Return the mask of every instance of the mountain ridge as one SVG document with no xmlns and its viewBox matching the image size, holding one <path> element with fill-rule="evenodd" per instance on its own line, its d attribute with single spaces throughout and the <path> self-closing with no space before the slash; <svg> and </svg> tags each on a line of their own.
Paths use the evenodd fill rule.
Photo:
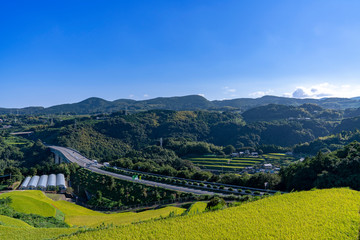
<svg viewBox="0 0 360 240">
<path fill-rule="evenodd" d="M 324 108 L 342 110 L 360 108 L 360 97 L 350 98 L 331 98 L 313 99 L 309 98 L 305 99 L 281 97 L 268 95 L 258 98 L 240 98 L 225 100 L 215 100 L 211 101 L 200 95 L 187 95 L 185 96 L 161 97 L 145 100 L 121 99 L 110 101 L 96 97 L 91 97 L 76 103 L 70 103 L 51 106 L 46 108 L 39 106 L 35 107 L 15 108 L 0 108 L 0 114 L 59 114 L 84 114 L 107 113 L 125 110 L 134 111 L 140 111 L 157 109 L 176 110 L 219 110 L 223 111 L 230 110 L 245 111 L 252 108 L 272 104 L 277 104 L 291 106 L 299 106 L 308 103 L 316 104 Z"/>
</svg>

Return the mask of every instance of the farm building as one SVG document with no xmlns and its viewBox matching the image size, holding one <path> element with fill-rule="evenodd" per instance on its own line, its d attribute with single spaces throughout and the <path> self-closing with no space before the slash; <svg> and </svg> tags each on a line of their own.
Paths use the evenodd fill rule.
<svg viewBox="0 0 360 240">
<path fill-rule="evenodd" d="M 42 190 L 44 190 L 42 191 L 46 190 L 47 187 L 48 175 L 42 175 L 40 178 L 39 183 L 38 181 L 37 189 Z"/>
<path fill-rule="evenodd" d="M 50 190 L 55 190 L 56 186 L 56 176 L 55 174 L 51 174 L 50 176 L 49 174 L 47 185 L 47 189 Z"/>
<path fill-rule="evenodd" d="M 31 178 L 29 175 L 28 178 L 27 176 L 21 185 L 20 188 L 22 190 L 27 189 L 27 187 L 31 179 Z"/>
<path fill-rule="evenodd" d="M 38 183 L 40 178 L 39 176 L 33 176 L 30 181 L 27 187 L 27 189 L 32 190 L 36 189 Z"/>
<path fill-rule="evenodd" d="M 57 174 L 56 179 L 56 186 L 61 190 L 66 189 L 65 180 L 64 174 Z"/>
<path fill-rule="evenodd" d="M 53 191 L 57 189 L 61 190 L 65 190 L 66 189 L 66 185 L 65 178 L 63 174 L 59 174 L 55 175 L 56 174 L 54 174 L 48 175 L 42 175 L 41 177 L 37 176 L 30 177 L 30 176 L 26 177 L 26 178 L 21 185 L 19 189 L 22 190 L 27 190 L 25 189 L 33 190 L 38 189 L 44 191 L 49 190 Z"/>
</svg>

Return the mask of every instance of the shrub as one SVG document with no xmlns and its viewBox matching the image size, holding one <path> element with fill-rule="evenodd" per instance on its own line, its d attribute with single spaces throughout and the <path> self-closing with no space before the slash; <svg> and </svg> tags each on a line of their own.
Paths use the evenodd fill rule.
<svg viewBox="0 0 360 240">
<path fill-rule="evenodd" d="M 251 194 L 252 193 L 251 190 L 247 190 L 249 189 L 245 190 L 245 193 Z"/>
<path fill-rule="evenodd" d="M 211 210 L 212 211 L 225 208 L 226 207 L 226 203 L 224 199 L 217 197 L 215 197 L 209 201 L 206 207 L 207 210 Z"/>
<path fill-rule="evenodd" d="M 235 190 L 231 187 L 227 189 L 229 190 L 227 191 L 231 191 Z"/>
</svg>

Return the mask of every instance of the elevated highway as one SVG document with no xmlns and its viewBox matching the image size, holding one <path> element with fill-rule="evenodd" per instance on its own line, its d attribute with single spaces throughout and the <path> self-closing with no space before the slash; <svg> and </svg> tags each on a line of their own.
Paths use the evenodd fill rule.
<svg viewBox="0 0 360 240">
<path fill-rule="evenodd" d="M 202 190 L 186 187 L 178 186 L 162 183 L 146 180 L 133 180 L 132 177 L 120 174 L 107 171 L 100 169 L 103 165 L 101 164 L 93 165 L 93 161 L 87 158 L 82 155 L 77 151 L 72 149 L 58 146 L 48 146 L 55 155 L 55 163 L 65 162 L 69 162 L 76 163 L 80 166 L 94 172 L 110 176 L 120 179 L 128 181 L 135 182 L 151 186 L 164 188 L 167 189 L 177 191 L 190 193 L 202 195 L 205 194 L 212 195 L 216 194 L 223 195 L 221 194 L 210 191 Z M 60 159 L 60 161 L 56 162 L 56 159 Z"/>
</svg>

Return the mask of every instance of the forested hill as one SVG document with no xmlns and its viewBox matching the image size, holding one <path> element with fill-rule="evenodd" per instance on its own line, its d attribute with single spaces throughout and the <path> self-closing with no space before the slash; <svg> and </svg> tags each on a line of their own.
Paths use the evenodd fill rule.
<svg viewBox="0 0 360 240">
<path fill-rule="evenodd" d="M 56 105 L 48 108 L 38 107 L 32 107 L 17 109 L 0 108 L 0 114 L 9 114 L 13 113 L 28 114 L 82 114 L 107 113 L 125 110 L 132 112 L 157 109 L 184 111 L 182 110 L 232 110 L 245 111 L 252 108 L 272 104 L 292 106 L 299 106 L 308 103 L 316 104 L 324 108 L 341 110 L 348 109 L 345 113 L 349 116 L 359 113 L 360 103 L 360 99 L 356 98 L 335 98 L 313 99 L 301 99 L 270 96 L 266 96 L 254 99 L 250 98 L 241 98 L 229 100 L 220 100 L 210 101 L 203 97 L 198 95 L 191 95 L 179 97 L 162 97 L 146 100 L 142 100 L 138 101 L 129 99 L 121 99 L 113 101 L 109 101 L 99 98 L 93 97 L 77 103 Z"/>
<path fill-rule="evenodd" d="M 290 147 L 296 144 L 312 141 L 319 137 L 327 136 L 333 133 L 334 127 L 333 122 L 315 119 L 301 119 L 257 122 L 245 122 L 240 114 L 235 112 L 191 111 L 152 110 L 128 115 L 120 112 L 100 117 L 95 116 L 77 119 L 75 127 L 75 120 L 57 121 L 54 126 L 44 130 L 33 129 L 35 132 L 34 137 L 50 143 L 73 147 L 95 157 L 102 155 L 112 159 L 111 153 L 119 156 L 127 154 L 132 149 L 141 149 L 150 145 L 158 145 L 161 137 L 164 141 L 164 146 L 175 141 L 186 146 L 186 142 L 204 142 L 205 145 L 196 145 L 199 149 L 198 153 L 205 154 L 212 154 L 211 146 L 206 144 L 213 144 L 217 146 L 224 146 L 231 145 L 237 148 L 251 148 L 255 149 L 262 145 L 275 145 L 285 147 Z M 92 155 L 92 151 L 96 151 L 97 155 Z"/>
<path fill-rule="evenodd" d="M 360 144 L 356 141 L 336 151 L 326 154 L 319 152 L 314 158 L 307 158 L 302 162 L 298 162 L 289 166 L 286 168 L 281 169 L 280 174 L 282 178 L 283 189 L 288 191 L 295 190 L 309 190 L 315 187 L 318 188 L 349 187 L 356 190 L 360 190 Z"/>
<path fill-rule="evenodd" d="M 325 109 L 320 106 L 315 104 L 308 103 L 298 106 L 291 106 L 274 104 L 270 104 L 265 106 L 261 106 L 250 109 L 244 112 L 242 115 L 247 122 L 262 121 L 269 121 L 287 119 L 291 120 L 298 119 L 321 119 L 333 121 L 336 120 L 341 120 L 343 116 L 343 111 L 339 110 Z M 358 113 L 355 111 L 351 114 L 355 115 Z M 360 114 L 356 116 L 360 116 Z"/>
</svg>

